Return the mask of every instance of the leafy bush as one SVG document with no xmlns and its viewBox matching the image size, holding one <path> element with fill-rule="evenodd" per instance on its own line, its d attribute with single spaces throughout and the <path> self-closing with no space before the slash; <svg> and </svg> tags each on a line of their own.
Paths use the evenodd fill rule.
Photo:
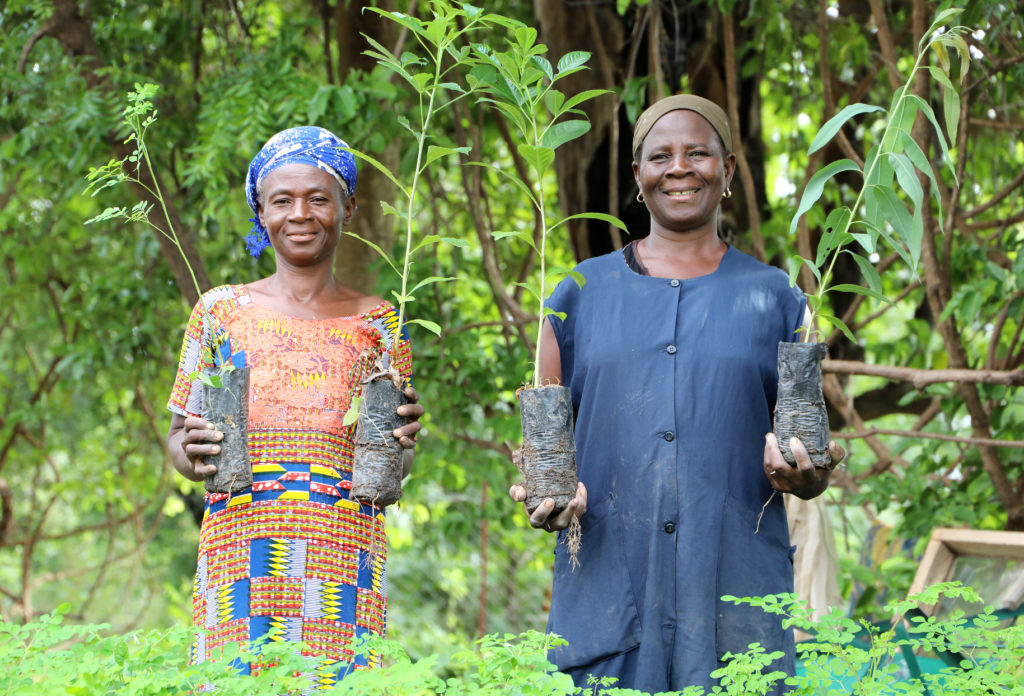
<svg viewBox="0 0 1024 696">
<path fill-rule="evenodd" d="M 970 619 L 956 609 L 945 619 L 927 618 L 917 606 L 934 604 L 944 597 L 977 603 L 980 599 L 973 590 L 955 583 L 942 583 L 888 606 L 892 624 L 882 627 L 844 617 L 838 610 L 814 622 L 805 603 L 790 595 L 728 599 L 783 616 L 785 624 L 811 633 L 816 638 L 797 647 L 804 673 L 794 676 L 767 670 L 780 653 L 767 653 L 755 643 L 744 654 L 728 655 L 726 665 L 712 674 L 721 683 L 709 692 L 700 687 L 687 687 L 680 696 L 765 694 L 783 680 L 798 694 L 812 696 L 916 694 L 935 696 L 975 696 L 979 694 L 1024 694 L 1024 626 L 1005 625 L 990 608 Z M 106 636 L 107 625 L 65 625 L 67 605 L 26 625 L 0 624 L 0 694 L 23 696 L 42 694 L 165 695 L 193 693 L 207 689 L 226 696 L 265 696 L 302 693 L 311 683 L 300 674 L 316 666 L 287 643 L 269 643 L 251 651 L 241 646 L 226 647 L 220 661 L 188 666 L 188 647 L 194 635 L 186 628 Z M 561 639 L 533 631 L 518 635 L 490 635 L 478 640 L 474 648 L 445 657 L 435 655 L 414 661 L 393 641 L 372 638 L 356 648 L 383 656 L 384 668 L 353 672 L 333 688 L 317 693 L 397 696 L 432 693 L 453 696 L 600 694 L 607 696 L 641 696 L 639 691 L 616 688 L 610 679 L 594 679 L 587 689 L 576 689 L 568 676 L 555 671 L 546 654 Z M 897 653 L 913 651 L 960 656 L 959 664 L 917 678 L 900 674 Z M 238 676 L 230 664 L 255 660 L 262 666 L 257 676 Z"/>
</svg>

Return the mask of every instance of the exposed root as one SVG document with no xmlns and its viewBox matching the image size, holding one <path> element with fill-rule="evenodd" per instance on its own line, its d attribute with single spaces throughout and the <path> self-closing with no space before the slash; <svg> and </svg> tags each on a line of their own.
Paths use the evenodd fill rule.
<svg viewBox="0 0 1024 696">
<path fill-rule="evenodd" d="M 754 532 L 755 536 L 759 531 L 760 524 L 767 506 L 772 500 L 778 491 L 773 489 L 772 493 L 762 507 L 757 520 L 757 524 L 755 528 Z"/>
<path fill-rule="evenodd" d="M 580 565 L 578 559 L 578 553 L 581 547 L 582 535 L 581 525 L 577 516 L 573 516 L 563 536 L 562 543 L 564 543 L 568 551 L 571 568 L 573 571 Z"/>
</svg>

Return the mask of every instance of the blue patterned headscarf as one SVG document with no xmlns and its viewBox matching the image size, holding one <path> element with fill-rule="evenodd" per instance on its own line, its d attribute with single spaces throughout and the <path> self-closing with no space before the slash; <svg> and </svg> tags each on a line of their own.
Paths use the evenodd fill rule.
<svg viewBox="0 0 1024 696">
<path fill-rule="evenodd" d="M 304 164 L 316 167 L 330 174 L 337 180 L 346 184 L 350 196 L 355 193 L 357 175 L 355 157 L 345 149 L 348 145 L 328 130 L 313 126 L 302 126 L 284 130 L 271 137 L 250 163 L 246 180 L 246 194 L 248 203 L 255 216 L 250 221 L 254 223 L 246 239 L 246 246 L 252 256 L 257 257 L 270 243 L 267 231 L 259 221 L 258 208 L 259 190 L 265 177 L 275 169 L 287 164 Z"/>
</svg>

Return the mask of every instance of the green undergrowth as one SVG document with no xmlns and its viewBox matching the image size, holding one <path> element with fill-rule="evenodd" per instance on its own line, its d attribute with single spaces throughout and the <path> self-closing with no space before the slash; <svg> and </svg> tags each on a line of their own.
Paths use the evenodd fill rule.
<svg viewBox="0 0 1024 696">
<path fill-rule="evenodd" d="M 783 616 L 786 625 L 810 632 L 814 638 L 798 645 L 799 675 L 791 677 L 770 668 L 778 653 L 767 653 L 755 643 L 744 654 L 727 656 L 726 665 L 712 674 L 720 684 L 709 691 L 694 686 L 679 692 L 685 696 L 766 694 L 784 680 L 795 693 L 819 696 L 913 694 L 935 696 L 1024 693 L 1024 625 L 1013 625 L 1014 618 L 980 606 L 973 590 L 954 583 L 942 583 L 887 607 L 891 622 L 880 626 L 854 620 L 835 612 L 815 622 L 804 604 L 791 595 L 727 599 L 754 605 Z M 67 694 L 172 695 L 211 691 L 222 696 L 301 694 L 310 684 L 300 673 L 311 665 L 288 644 L 270 643 L 250 652 L 234 645 L 216 662 L 188 666 L 186 657 L 193 632 L 186 627 L 109 636 L 106 625 L 73 625 L 64 621 L 68 606 L 24 624 L 0 623 L 0 695 Z M 353 672 L 333 688 L 315 693 L 395 696 L 429 694 L 456 696 L 571 694 L 619 696 L 640 696 L 640 692 L 617 688 L 611 680 L 594 680 L 587 688 L 577 689 L 566 675 L 555 672 L 546 654 L 560 639 L 536 631 L 517 635 L 489 635 L 455 654 L 412 660 L 396 642 L 380 639 L 361 644 L 358 649 L 382 655 L 384 668 Z M 961 608 L 946 612 L 943 619 L 927 618 L 918 607 L 945 603 L 960 607 L 978 606 L 980 613 L 968 617 Z M 232 661 L 247 661 L 256 656 L 263 667 L 258 676 L 240 676 L 229 666 Z M 916 677 L 906 671 L 913 652 L 931 657 L 932 667 Z"/>
</svg>

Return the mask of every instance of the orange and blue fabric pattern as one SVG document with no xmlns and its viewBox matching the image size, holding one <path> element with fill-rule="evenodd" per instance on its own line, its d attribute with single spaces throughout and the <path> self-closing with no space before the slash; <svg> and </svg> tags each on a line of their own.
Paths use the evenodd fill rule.
<svg viewBox="0 0 1024 696">
<path fill-rule="evenodd" d="M 250 368 L 248 449 L 253 469 L 253 486 L 234 493 L 208 494 L 200 536 L 198 565 L 193 600 L 194 623 L 205 630 L 193 644 L 192 661 L 216 659 L 218 648 L 230 642 L 281 640 L 306 643 L 315 657 L 327 658 L 333 665 L 310 672 L 311 689 L 333 685 L 347 670 L 372 664 L 375 656 L 353 658 L 352 643 L 362 635 L 383 635 L 386 623 L 386 540 L 383 510 L 350 499 L 354 427 L 341 425 L 353 396 L 378 359 L 387 364 L 398 320 L 396 310 L 386 302 L 359 316 L 304 321 L 253 304 L 242 285 L 218 287 L 206 293 L 189 320 L 169 409 L 181 415 L 201 415 L 202 388 L 188 377 L 199 368 L 229 363 Z M 412 361 L 405 333 L 398 337 L 395 366 L 409 380 Z"/>
</svg>

